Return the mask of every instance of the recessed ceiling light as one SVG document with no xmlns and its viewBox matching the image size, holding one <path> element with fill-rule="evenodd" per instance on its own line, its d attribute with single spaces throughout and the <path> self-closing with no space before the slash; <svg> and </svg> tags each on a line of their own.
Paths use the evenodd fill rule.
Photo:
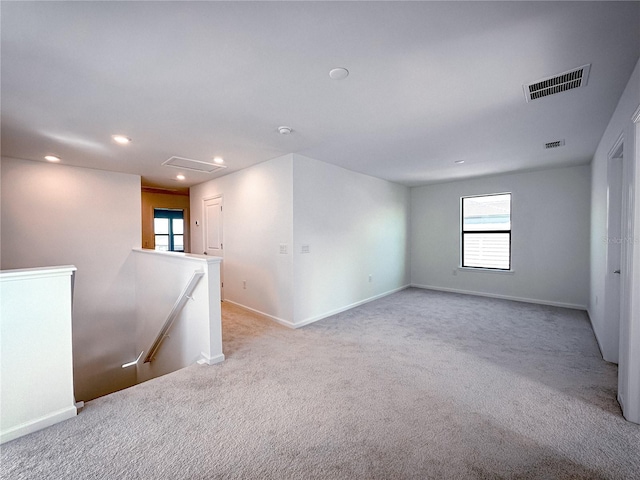
<svg viewBox="0 0 640 480">
<path fill-rule="evenodd" d="M 214 157 L 213 159 L 214 163 L 218 164 L 222 164 L 224 163 L 224 159 L 221 157 Z"/>
<path fill-rule="evenodd" d="M 123 135 L 112 135 L 113 140 L 118 143 L 124 145 L 129 144 L 131 141 L 131 139 Z"/>
<path fill-rule="evenodd" d="M 331 79 L 336 80 L 342 80 L 348 77 L 349 73 L 347 69 L 342 67 L 338 67 L 331 70 L 330 69 L 329 75 Z"/>
<path fill-rule="evenodd" d="M 287 135 L 291 134 L 292 130 L 291 127 L 285 126 L 281 126 L 279 127 L 278 128 L 278 132 L 282 135 Z"/>
<path fill-rule="evenodd" d="M 60 157 L 52 155 L 47 155 L 44 157 L 47 161 L 52 162 L 59 162 L 61 161 Z"/>
<path fill-rule="evenodd" d="M 182 181 L 185 180 L 186 177 L 184 175 L 180 174 L 179 173 L 176 177 L 177 179 Z"/>
<path fill-rule="evenodd" d="M 464 164 L 465 162 L 465 160 L 458 160 L 453 163 L 457 164 Z"/>
</svg>

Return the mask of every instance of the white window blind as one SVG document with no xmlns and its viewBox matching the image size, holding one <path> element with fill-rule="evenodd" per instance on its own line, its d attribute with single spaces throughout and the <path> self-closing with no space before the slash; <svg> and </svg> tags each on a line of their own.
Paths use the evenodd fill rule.
<svg viewBox="0 0 640 480">
<path fill-rule="evenodd" d="M 462 211 L 461 218 L 462 227 L 461 250 L 462 267 L 509 270 L 511 265 L 511 193 L 466 197 L 462 197 L 461 202 Z"/>
</svg>

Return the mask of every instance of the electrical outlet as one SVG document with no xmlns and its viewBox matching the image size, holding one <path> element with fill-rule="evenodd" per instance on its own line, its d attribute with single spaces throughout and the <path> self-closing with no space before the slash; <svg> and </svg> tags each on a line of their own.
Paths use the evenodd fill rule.
<svg viewBox="0 0 640 480">
<path fill-rule="evenodd" d="M 280 254 L 287 254 L 288 252 L 288 245 L 286 244 L 280 244 L 279 251 Z"/>
<path fill-rule="evenodd" d="M 246 289 L 246 280 L 244 280 L 243 279 L 242 284 L 243 289 Z"/>
<path fill-rule="evenodd" d="M 368 280 L 370 284 L 371 283 L 373 279 L 373 276 L 371 274 L 368 276 Z"/>
<path fill-rule="evenodd" d="M 458 270 L 454 268 L 452 271 L 452 275 L 455 276 L 457 276 Z"/>
<path fill-rule="evenodd" d="M 301 253 L 304 254 L 309 254 L 310 252 L 310 246 L 308 245 L 302 245 L 301 248 Z"/>
</svg>

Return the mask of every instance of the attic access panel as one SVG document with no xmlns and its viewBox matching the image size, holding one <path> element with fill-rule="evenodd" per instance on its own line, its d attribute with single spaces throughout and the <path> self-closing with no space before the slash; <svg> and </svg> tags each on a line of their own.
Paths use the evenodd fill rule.
<svg viewBox="0 0 640 480">
<path fill-rule="evenodd" d="M 163 165 L 181 169 L 207 173 L 212 173 L 218 170 L 227 168 L 226 166 L 212 163 L 175 156 L 173 156 L 161 164 Z"/>
<path fill-rule="evenodd" d="M 587 64 L 559 74 L 536 81 L 532 83 L 523 85 L 525 96 L 527 102 L 573 89 L 583 87 L 587 85 L 591 64 Z"/>
</svg>

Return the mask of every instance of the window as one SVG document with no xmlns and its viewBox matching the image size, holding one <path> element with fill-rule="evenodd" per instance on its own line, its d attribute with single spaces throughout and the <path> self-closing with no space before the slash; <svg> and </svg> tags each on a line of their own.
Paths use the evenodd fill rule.
<svg viewBox="0 0 640 480">
<path fill-rule="evenodd" d="M 511 193 L 464 197 L 461 198 L 461 251 L 462 267 L 479 268 L 502 270 L 510 270 L 511 266 Z"/>
<path fill-rule="evenodd" d="M 184 214 L 183 210 L 162 209 L 154 209 L 154 224 L 155 250 L 164 251 L 173 251 L 184 252 Z"/>
</svg>

